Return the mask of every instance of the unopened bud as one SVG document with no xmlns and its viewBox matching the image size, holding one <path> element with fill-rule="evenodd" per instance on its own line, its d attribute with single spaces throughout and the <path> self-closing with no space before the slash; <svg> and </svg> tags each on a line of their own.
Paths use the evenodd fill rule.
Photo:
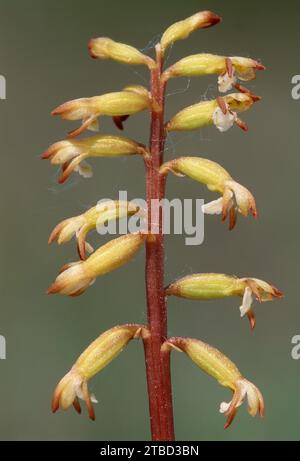
<svg viewBox="0 0 300 461">
<path fill-rule="evenodd" d="M 93 421 L 95 418 L 93 403 L 97 403 L 95 396 L 90 394 L 88 388 L 88 381 L 118 356 L 131 340 L 147 336 L 148 332 L 146 328 L 142 325 L 132 324 L 117 326 L 107 331 L 97 338 L 81 355 L 71 369 L 58 384 L 53 395 L 52 406 L 53 413 L 60 408 L 64 410 L 68 409 L 72 404 L 80 414 L 81 410 L 79 399 L 85 400 L 88 410 L 89 416 Z"/>
<path fill-rule="evenodd" d="M 243 377 L 234 363 L 221 352 L 213 347 L 197 339 L 176 337 L 168 340 L 163 344 L 162 349 L 166 351 L 170 349 L 174 349 L 181 352 L 185 352 L 192 361 L 205 372 L 216 379 L 221 385 L 233 391 L 233 398 L 229 404 L 224 402 L 220 406 L 220 412 L 225 414 L 228 417 L 224 428 L 228 428 L 232 422 L 238 409 L 247 397 L 248 403 L 248 411 L 250 415 L 254 417 L 258 412 L 262 418 L 264 415 L 264 403 L 262 395 L 257 387 Z"/>
<path fill-rule="evenodd" d="M 111 59 L 123 63 L 131 65 L 145 65 L 152 69 L 156 67 L 154 60 L 148 56 L 143 54 L 137 49 L 129 45 L 121 43 L 116 42 L 109 38 L 105 37 L 101 37 L 99 38 L 91 39 L 88 45 L 90 55 L 94 58 L 103 59 Z"/>
<path fill-rule="evenodd" d="M 213 26 L 217 24 L 221 21 L 220 17 L 210 11 L 203 11 L 197 13 L 186 19 L 175 23 L 168 28 L 164 33 L 161 39 L 161 46 L 163 50 L 166 50 L 170 45 L 179 40 L 188 38 L 190 34 L 199 29 L 206 28 Z"/>
<path fill-rule="evenodd" d="M 102 246 L 84 261 L 68 264 L 62 268 L 61 272 L 54 282 L 48 290 L 48 294 L 56 294 L 58 293 L 70 296 L 77 296 L 82 294 L 87 288 L 93 284 L 97 276 L 103 275 L 112 271 L 126 264 L 137 252 L 142 247 L 147 235 L 140 233 L 135 234 L 128 234 L 113 240 Z"/>
</svg>

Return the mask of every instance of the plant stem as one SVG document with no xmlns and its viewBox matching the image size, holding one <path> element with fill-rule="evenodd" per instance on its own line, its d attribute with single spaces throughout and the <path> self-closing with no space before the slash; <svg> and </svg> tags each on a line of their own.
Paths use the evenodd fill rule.
<svg viewBox="0 0 300 461">
<path fill-rule="evenodd" d="M 162 212 L 159 202 L 164 196 L 164 179 L 159 173 L 159 168 L 162 164 L 165 140 L 164 117 L 165 91 L 165 85 L 161 80 L 163 61 L 159 45 L 156 47 L 157 63 L 157 68 L 151 72 L 151 92 L 152 98 L 156 103 L 152 109 L 150 147 L 151 156 L 146 162 L 146 180 L 148 215 L 148 231 L 155 233 L 155 237 L 146 242 L 146 282 L 148 325 L 150 332 L 150 337 L 145 340 L 145 354 L 152 440 L 157 441 L 169 441 L 174 440 L 174 430 L 171 387 L 170 354 L 161 352 L 161 346 L 167 337 L 167 314 L 164 290 L 164 240 L 162 224 Z"/>
</svg>

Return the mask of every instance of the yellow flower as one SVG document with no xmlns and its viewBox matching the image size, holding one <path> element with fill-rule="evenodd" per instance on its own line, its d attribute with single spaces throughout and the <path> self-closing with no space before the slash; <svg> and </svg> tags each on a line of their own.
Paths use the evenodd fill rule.
<svg viewBox="0 0 300 461">
<path fill-rule="evenodd" d="M 170 171 L 176 174 L 185 175 L 208 186 L 208 189 L 222 194 L 222 198 L 209 203 L 203 206 L 203 212 L 207 214 L 222 214 L 222 221 L 225 221 L 229 213 L 230 219 L 229 229 L 231 230 L 235 227 L 237 216 L 237 212 L 240 212 L 243 216 L 247 216 L 250 212 L 256 218 L 257 212 L 255 200 L 253 196 L 248 189 L 233 180 L 227 171 L 217 163 L 209 160 L 197 157 L 182 157 L 163 164 L 160 170 L 161 174 L 166 174 Z"/>
<path fill-rule="evenodd" d="M 80 215 L 64 220 L 55 227 L 50 236 L 48 242 L 50 244 L 56 240 L 59 245 L 67 242 L 76 236 L 80 258 L 85 260 L 86 250 L 92 253 L 93 249 L 86 241 L 86 237 L 89 231 L 112 220 L 123 218 L 121 217 L 131 216 L 139 212 L 140 208 L 132 202 L 120 201 L 114 201 L 110 200 L 99 204 Z"/>
<path fill-rule="evenodd" d="M 252 80 L 256 78 L 255 70 L 265 70 L 265 67 L 261 64 L 253 59 L 241 57 L 228 57 L 202 53 L 199 54 L 188 56 L 178 61 L 164 72 L 163 76 L 163 80 L 166 81 L 171 78 L 178 77 L 187 77 L 209 75 L 216 74 L 218 76 L 219 92 L 226 92 L 236 87 L 237 79 L 244 81 Z"/>
<path fill-rule="evenodd" d="M 90 157 L 116 157 L 126 155 L 148 155 L 146 148 L 142 145 L 134 141 L 124 137 L 111 135 L 98 135 L 79 140 L 64 140 L 56 143 L 50 146 L 47 151 L 42 154 L 42 159 L 50 159 L 51 164 L 56 165 L 61 165 L 62 172 L 58 180 L 59 183 L 64 183 L 74 171 L 86 178 L 91 177 L 93 173 L 91 167 L 85 160 Z"/>
<path fill-rule="evenodd" d="M 260 97 L 254 95 L 242 88 L 241 89 L 246 92 L 234 93 L 226 96 L 220 97 L 214 100 L 204 101 L 185 108 L 179 112 L 167 123 L 166 128 L 167 131 L 187 131 L 202 128 L 214 124 L 219 131 L 224 132 L 233 126 L 234 123 L 244 130 L 248 130 L 246 124 L 238 118 L 236 111 L 242 112 L 248 110 L 256 101 L 260 100 Z"/>
<path fill-rule="evenodd" d="M 65 103 L 53 110 L 52 115 L 58 115 L 67 120 L 83 120 L 81 127 L 69 133 L 69 137 L 74 137 L 80 134 L 87 129 L 91 129 L 94 131 L 98 129 L 97 118 L 102 115 L 109 116 L 127 116 L 144 110 L 151 107 L 151 100 L 145 96 L 132 91 L 126 91 L 115 92 L 93 97 L 76 99 Z"/>
<path fill-rule="evenodd" d="M 146 235 L 141 233 L 124 235 L 113 240 L 102 246 L 84 261 L 75 262 L 66 265 L 62 268 L 60 273 L 53 284 L 48 288 L 48 294 L 56 294 L 58 293 L 70 296 L 79 296 L 90 286 L 95 282 L 96 277 L 110 272 L 120 267 L 129 261 L 141 247 L 146 239 Z"/>
<path fill-rule="evenodd" d="M 193 274 L 177 280 L 167 287 L 165 294 L 193 300 L 207 300 L 235 296 L 243 297 L 242 305 L 240 307 L 241 318 L 247 315 L 252 329 L 255 327 L 255 317 L 252 308 L 252 304 L 254 299 L 260 302 L 270 301 L 276 298 L 281 298 L 284 294 L 274 286 L 255 278 L 239 278 L 222 274 L 208 273 L 210 274 Z"/>
<path fill-rule="evenodd" d="M 97 403 L 95 396 L 89 393 L 88 386 L 88 382 L 92 377 L 106 366 L 121 353 L 130 340 L 134 339 L 138 339 L 148 334 L 146 329 L 143 325 L 131 324 L 117 326 L 107 331 L 97 338 L 81 355 L 68 373 L 62 379 L 57 386 L 54 393 L 52 403 L 52 409 L 55 413 L 60 407 L 64 410 L 68 409 L 72 404 L 80 414 L 81 410 L 79 399 L 83 399 L 86 403 L 88 410 L 89 417 L 95 421 L 95 415 L 93 403 Z"/>
<path fill-rule="evenodd" d="M 247 397 L 248 403 L 248 411 L 250 415 L 254 417 L 258 412 L 261 417 L 264 416 L 264 403 L 262 395 L 258 388 L 249 381 L 244 378 L 234 363 L 221 352 L 213 347 L 197 339 L 176 337 L 168 339 L 162 346 L 162 350 L 166 352 L 172 348 L 180 352 L 185 352 L 192 361 L 205 372 L 216 379 L 221 385 L 233 391 L 233 399 L 228 403 L 222 402 L 220 406 L 220 412 L 225 414 L 227 418 L 225 425 L 225 429 L 229 427 L 234 419 L 238 409 Z"/>
</svg>

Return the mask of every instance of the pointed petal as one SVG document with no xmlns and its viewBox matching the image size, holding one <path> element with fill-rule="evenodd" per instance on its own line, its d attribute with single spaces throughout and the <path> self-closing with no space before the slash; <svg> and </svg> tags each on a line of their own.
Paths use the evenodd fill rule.
<svg viewBox="0 0 300 461">
<path fill-rule="evenodd" d="M 213 215 L 222 213 L 223 205 L 223 199 L 222 197 L 218 199 L 210 202 L 202 206 L 202 212 L 205 214 Z"/>
<path fill-rule="evenodd" d="M 253 298 L 252 291 L 250 287 L 246 287 L 244 293 L 242 305 L 240 307 L 241 317 L 244 317 L 251 308 L 253 300 Z"/>
</svg>

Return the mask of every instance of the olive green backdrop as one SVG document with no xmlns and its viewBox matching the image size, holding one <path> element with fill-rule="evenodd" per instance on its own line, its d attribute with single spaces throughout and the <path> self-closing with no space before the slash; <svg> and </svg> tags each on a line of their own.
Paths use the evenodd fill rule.
<svg viewBox="0 0 300 461">
<path fill-rule="evenodd" d="M 238 298 L 205 303 L 171 299 L 169 303 L 169 331 L 171 335 L 186 335 L 200 338 L 218 347 L 237 363 L 243 373 L 260 387 L 266 397 L 266 420 L 252 419 L 242 407 L 231 429 L 223 431 L 224 417 L 218 413 L 219 402 L 230 399 L 230 393 L 200 371 L 182 354 L 172 354 L 172 371 L 177 439 L 185 440 L 300 440 L 299 422 L 300 402 L 299 388 L 300 363 L 291 359 L 291 337 L 300 333 L 299 288 L 299 125 L 300 103 L 291 99 L 291 77 L 300 72 L 298 56 L 300 6 L 297 1 L 277 2 L 202 1 L 32 0 L 0 0 L 0 73 L 7 78 L 7 101 L 0 101 L 1 203 L 1 288 L 0 333 L 7 339 L 7 361 L 0 361 L 0 439 L 5 440 L 145 440 L 150 436 L 142 344 L 134 341 L 123 354 L 90 383 L 98 399 L 96 423 L 89 421 L 84 410 L 80 417 L 72 410 L 51 415 L 50 404 L 53 388 L 84 348 L 103 331 L 119 323 L 145 321 L 144 256 L 143 251 L 129 265 L 99 280 L 84 296 L 74 299 L 57 296 L 47 297 L 45 291 L 63 263 L 77 259 L 74 242 L 61 248 L 47 246 L 48 235 L 58 221 L 82 212 L 102 198 L 116 198 L 118 190 L 129 190 L 129 198 L 144 197 L 144 168 L 140 158 L 94 161 L 94 177 L 87 181 L 74 176 L 64 187 L 57 184 L 58 171 L 47 162 L 40 162 L 39 155 L 52 143 L 63 138 L 73 124 L 49 117 L 50 110 L 69 99 L 117 90 L 130 83 L 144 84 L 147 74 L 145 69 L 89 59 L 86 46 L 90 37 L 109 36 L 153 53 L 153 44 L 167 26 L 202 9 L 212 9 L 223 17 L 222 24 L 214 28 L 197 32 L 188 40 L 176 43 L 168 59 L 170 63 L 188 54 L 203 52 L 250 56 L 260 59 L 269 69 L 248 86 L 263 97 L 263 101 L 243 116 L 251 129 L 246 135 L 236 127 L 223 135 L 213 128 L 187 134 L 171 135 L 166 154 L 168 159 L 181 155 L 201 155 L 218 161 L 255 193 L 260 213 L 259 221 L 241 218 L 235 231 L 230 233 L 217 217 L 206 218 L 205 243 L 199 247 L 185 247 L 183 236 L 167 237 L 166 282 L 190 272 L 211 271 L 259 277 L 273 282 L 287 294 L 284 300 L 257 306 L 257 330 L 251 335 L 247 321 L 239 319 Z M 217 96 L 216 78 L 185 80 L 175 80 L 170 84 L 167 101 L 169 116 L 179 109 L 203 98 Z M 190 180 L 169 177 L 167 197 L 215 199 L 215 195 Z M 129 119 L 125 134 L 145 143 L 148 136 L 148 119 L 145 113 Z M 117 132 L 109 119 L 100 122 L 104 133 Z M 104 240 L 95 234 L 92 240 L 98 246 Z"/>
</svg>

